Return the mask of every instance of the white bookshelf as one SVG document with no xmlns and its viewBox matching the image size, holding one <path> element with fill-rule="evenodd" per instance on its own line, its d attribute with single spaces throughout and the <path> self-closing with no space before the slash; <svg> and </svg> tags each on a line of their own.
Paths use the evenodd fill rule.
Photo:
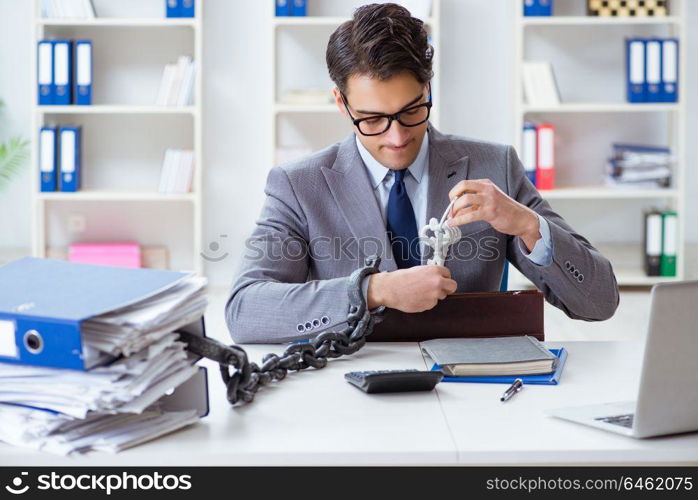
<svg viewBox="0 0 698 500">
<path fill-rule="evenodd" d="M 280 101 L 286 77 L 292 72 L 283 70 L 280 46 L 283 39 L 292 40 L 306 55 L 312 53 L 312 61 L 308 60 L 308 67 L 313 66 L 309 72 L 301 69 L 297 72 L 305 75 L 304 84 L 328 90 L 328 96 L 333 85 L 327 74 L 325 59 L 325 50 L 330 34 L 342 23 L 351 19 L 351 14 L 356 7 L 367 2 L 358 2 L 351 0 L 320 0 L 308 3 L 308 17 L 276 17 L 273 2 L 269 2 L 271 7 L 272 89 L 272 105 L 271 164 L 276 164 L 276 151 L 278 147 L 307 147 L 312 150 L 318 150 L 343 139 L 351 129 L 333 102 L 322 103 L 314 104 L 289 104 Z M 429 121 L 438 127 L 439 121 L 440 97 L 439 83 L 440 77 L 440 0 L 431 0 L 431 14 L 423 20 L 435 51 L 433 62 L 434 78 L 432 82 L 432 92 L 434 103 Z M 299 81 L 298 75 L 293 73 L 294 80 Z"/>
<path fill-rule="evenodd" d="M 164 1 L 110 3 L 94 1 L 98 16 L 103 7 L 109 17 L 90 19 L 46 19 L 41 17 L 40 0 L 32 0 L 34 5 L 30 51 L 32 130 L 35 138 L 43 124 L 83 125 L 82 150 L 82 189 L 76 193 L 40 192 L 38 168 L 38 140 L 32 141 L 31 162 L 34 172 L 32 186 L 32 251 L 35 256 L 45 257 L 50 248 L 60 248 L 81 240 L 112 241 L 134 240 L 144 245 L 167 246 L 171 268 L 203 273 L 202 250 L 203 177 L 202 122 L 203 0 L 197 0 L 194 18 L 165 18 Z M 36 95 L 36 42 L 45 38 L 93 39 L 93 105 L 39 106 Z M 133 65 L 147 65 L 145 80 L 139 73 L 144 69 L 124 67 L 124 55 L 117 56 L 121 72 L 135 75 L 134 84 L 122 94 L 113 86 L 107 91 L 100 92 L 100 85 L 108 86 L 108 76 L 100 72 L 108 72 L 113 52 L 100 44 L 100 37 L 112 43 L 134 38 L 166 47 L 170 40 L 180 53 L 169 53 L 160 47 L 163 55 L 156 63 L 147 53 L 119 47 L 113 49 L 127 51 Z M 179 107 L 154 105 L 163 67 L 179 55 L 191 55 L 197 67 L 191 105 Z M 96 185 L 86 185 L 86 179 L 99 179 L 99 169 L 107 164 L 99 147 L 105 149 L 104 156 L 113 153 L 116 147 L 99 134 L 105 130 L 117 132 L 117 145 L 123 129 L 125 136 L 138 138 L 141 142 L 134 146 L 133 159 L 146 163 L 143 169 L 134 167 L 125 174 L 134 185 L 110 186 L 109 177 Z M 191 193 L 183 194 L 161 194 L 157 189 L 165 148 L 193 148 L 195 159 Z M 99 229 L 81 234 L 61 234 L 59 242 L 51 241 L 56 232 L 53 224 L 66 227 L 66 214 L 76 214 L 88 218 L 88 224 Z M 144 17 L 114 17 L 114 9 L 120 9 Z M 142 97 L 140 85 L 148 89 Z M 158 144 L 148 145 L 149 138 Z M 140 153 L 138 146 L 149 151 Z M 153 127 L 163 128 L 154 133 Z M 126 80 L 122 73 L 120 84 Z M 131 145 L 123 144 L 125 150 Z"/>
<path fill-rule="evenodd" d="M 521 151 L 522 126 L 525 121 L 562 121 L 567 137 L 562 139 L 556 134 L 556 158 L 564 157 L 563 147 L 574 147 L 574 130 L 582 130 L 576 138 L 585 142 L 588 122 L 610 127 L 606 137 L 592 145 L 584 142 L 599 160 L 599 150 L 607 156 L 612 142 L 620 142 L 617 133 L 630 126 L 654 120 L 662 131 L 652 137 L 650 143 L 669 145 L 677 158 L 671 189 L 616 189 L 589 182 L 561 183 L 556 179 L 556 189 L 540 192 L 562 216 L 582 220 L 586 211 L 595 211 L 597 218 L 600 204 L 607 204 L 609 208 L 602 213 L 619 232 L 628 226 L 641 227 L 642 209 L 656 206 L 677 210 L 679 216 L 677 277 L 647 277 L 643 269 L 642 233 L 636 234 L 632 241 L 604 241 L 603 237 L 596 237 L 593 231 L 579 231 L 613 263 L 619 286 L 647 286 L 661 281 L 682 280 L 685 274 L 685 254 L 686 90 L 686 0 L 673 0 L 670 5 L 671 15 L 663 18 L 598 18 L 585 15 L 586 0 L 566 0 L 555 2 L 553 17 L 523 17 L 523 0 L 517 0 L 514 17 L 514 66 L 513 70 L 514 142 L 517 151 Z M 625 60 L 620 56 L 625 37 L 636 36 L 671 36 L 679 39 L 680 49 L 679 103 L 658 103 L 636 104 L 624 102 Z M 617 59 L 617 73 L 609 78 L 613 84 L 608 92 L 615 100 L 601 101 L 597 98 L 579 99 L 579 92 L 571 99 L 566 100 L 564 83 L 559 85 L 563 102 L 558 106 L 530 106 L 524 100 L 522 80 L 522 65 L 527 60 L 548 60 L 540 55 L 545 52 L 561 63 L 553 66 L 557 80 L 570 77 L 563 73 L 578 64 L 584 64 L 587 50 L 597 54 L 605 49 Z M 565 177 L 577 179 L 584 176 L 584 169 L 604 167 L 585 160 L 582 147 L 577 160 L 566 159 L 564 165 L 556 164 L 556 178 L 562 169 Z M 517 269 L 512 269 L 509 288 L 533 286 Z M 579 78 L 594 85 L 603 80 L 601 76 L 580 73 Z M 576 37 L 577 52 L 566 54 L 567 44 Z M 603 60 L 598 71 L 608 71 L 614 61 Z M 648 131 L 641 128 L 645 135 L 636 142 L 647 142 Z M 537 51 L 532 57 L 529 53 L 532 45 Z M 588 72 L 597 71 L 593 66 Z"/>
</svg>

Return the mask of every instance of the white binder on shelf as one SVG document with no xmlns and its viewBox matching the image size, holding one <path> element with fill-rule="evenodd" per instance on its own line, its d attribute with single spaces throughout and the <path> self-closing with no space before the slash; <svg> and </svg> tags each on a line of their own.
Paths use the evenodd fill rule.
<svg viewBox="0 0 698 500">
<path fill-rule="evenodd" d="M 40 150 L 40 192 L 55 192 L 58 184 L 56 140 L 56 127 L 49 126 L 45 126 L 40 129 L 40 136 L 39 140 Z"/>
<path fill-rule="evenodd" d="M 679 63 L 679 46 L 678 39 L 672 38 L 662 40 L 662 81 L 660 95 L 661 102 L 678 102 L 678 85 Z"/>
<path fill-rule="evenodd" d="M 40 40 L 37 45 L 37 72 L 38 94 L 38 105 L 50 105 L 54 104 L 55 91 L 53 77 L 54 70 L 53 65 L 53 42 L 48 40 Z"/>
<path fill-rule="evenodd" d="M 77 40 L 75 43 L 75 77 L 74 100 L 76 105 L 92 105 L 92 41 L 88 40 Z"/>
</svg>

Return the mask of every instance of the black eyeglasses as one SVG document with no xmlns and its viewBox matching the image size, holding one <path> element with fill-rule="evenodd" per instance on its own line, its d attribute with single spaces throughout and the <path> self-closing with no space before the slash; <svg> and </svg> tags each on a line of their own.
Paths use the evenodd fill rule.
<svg viewBox="0 0 698 500">
<path fill-rule="evenodd" d="M 428 102 L 409 107 L 394 114 L 373 115 L 368 117 L 355 119 L 349 110 L 348 105 L 348 101 L 343 93 L 340 93 L 345 107 L 353 123 L 358 129 L 361 134 L 365 136 L 375 136 L 385 133 L 390 127 L 393 121 L 396 120 L 402 125 L 406 127 L 414 127 L 425 123 L 429 118 L 432 105 L 432 97 L 430 90 Z"/>
</svg>

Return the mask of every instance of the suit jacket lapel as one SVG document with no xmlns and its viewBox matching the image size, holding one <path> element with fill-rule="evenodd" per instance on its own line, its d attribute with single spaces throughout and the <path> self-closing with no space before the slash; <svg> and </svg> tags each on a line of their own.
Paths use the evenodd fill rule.
<svg viewBox="0 0 698 500">
<path fill-rule="evenodd" d="M 355 143 L 355 136 L 352 134 L 340 144 L 337 156 L 331 168 L 322 168 L 323 174 L 340 211 L 354 236 L 359 244 L 359 250 L 370 252 L 379 249 L 382 261 L 379 269 L 390 271 L 397 269 L 392 253 L 390 243 L 380 209 L 377 201 L 367 172 Z"/>
<path fill-rule="evenodd" d="M 449 203 L 448 193 L 458 182 L 467 178 L 469 162 L 469 156 L 464 156 L 453 150 L 446 137 L 430 125 L 429 130 L 429 179 L 427 209 L 427 221 L 433 217 L 440 219 Z M 428 255 L 422 255 L 422 263 L 425 265 Z"/>
</svg>

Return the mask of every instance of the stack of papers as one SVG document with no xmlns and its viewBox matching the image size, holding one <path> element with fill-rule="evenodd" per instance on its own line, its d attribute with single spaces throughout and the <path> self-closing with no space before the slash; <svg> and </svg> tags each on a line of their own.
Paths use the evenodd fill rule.
<svg viewBox="0 0 698 500">
<path fill-rule="evenodd" d="M 200 320 L 208 303 L 204 294 L 205 279 L 190 275 L 161 292 L 128 306 L 85 320 L 82 324 L 83 353 L 88 370 L 82 371 L 4 363 L 0 363 L 0 440 L 19 446 L 63 454 L 76 453 L 98 450 L 115 452 L 154 438 L 197 421 L 200 416 L 196 408 L 173 411 L 166 410 L 162 403 L 165 396 L 197 374 L 199 370 L 175 331 Z"/>
<path fill-rule="evenodd" d="M 164 69 L 158 94 L 156 101 L 156 105 L 169 106 L 186 106 L 190 104 L 195 74 L 195 67 L 192 58 L 188 56 L 180 56 L 176 63 L 167 64 Z"/>
<path fill-rule="evenodd" d="M 194 167 L 194 152 L 191 150 L 171 149 L 167 149 L 165 155 L 163 163 L 158 191 L 165 194 L 182 194 L 189 193 L 191 189 L 192 176 Z"/>
</svg>

